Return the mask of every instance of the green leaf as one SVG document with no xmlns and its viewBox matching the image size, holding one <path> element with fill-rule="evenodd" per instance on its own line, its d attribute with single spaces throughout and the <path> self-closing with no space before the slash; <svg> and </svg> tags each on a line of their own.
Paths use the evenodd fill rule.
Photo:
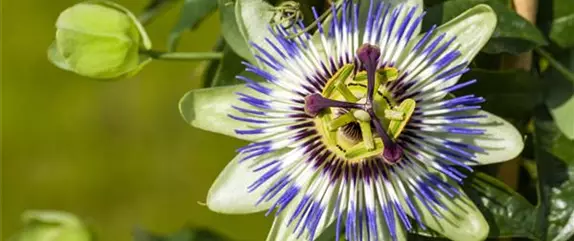
<svg viewBox="0 0 574 241">
<path fill-rule="evenodd" d="M 552 0 L 554 20 L 552 20 L 550 32 L 550 39 L 556 43 L 562 48 L 566 48 L 574 46 L 574 38 L 572 37 L 574 33 L 574 6 L 570 0 Z"/>
<path fill-rule="evenodd" d="M 202 72 L 203 73 L 201 78 L 202 88 L 209 87 L 210 87 L 221 62 L 221 59 L 215 59 L 210 61 L 209 61 L 205 67 Z M 223 36 L 220 36 L 217 40 L 212 49 L 213 52 L 222 52 L 226 48 L 226 44 L 223 38 Z"/>
<path fill-rule="evenodd" d="M 197 228 L 185 227 L 174 233 L 167 236 L 159 235 L 137 228 L 133 231 L 133 240 L 136 241 L 230 241 L 231 239 L 224 237 L 209 230 L 204 228 Z"/>
<path fill-rule="evenodd" d="M 337 228 L 335 224 L 331 224 L 314 240 L 317 241 L 339 241 L 337 240 L 336 239 L 336 234 Z M 342 234 L 339 236 L 344 236 L 344 235 L 343 231 Z M 341 229 L 340 231 L 342 231 Z"/>
<path fill-rule="evenodd" d="M 574 83 L 568 80 L 554 68 L 552 68 L 544 73 L 543 74 L 544 82 L 548 86 L 548 90 L 546 94 L 546 103 L 558 127 L 567 138 L 574 139 Z M 574 73 L 574 49 L 563 51 L 555 56 L 557 60 L 563 63 L 568 70 Z"/>
<path fill-rule="evenodd" d="M 490 226 L 489 237 L 525 237 L 533 239 L 540 239 L 539 234 L 534 232 L 536 219 L 536 212 L 535 207 L 522 196 L 500 181 L 486 174 L 478 172 L 466 179 L 463 188 L 467 194 L 482 212 Z"/>
<path fill-rule="evenodd" d="M 564 241 L 570 240 L 574 235 L 574 141 L 568 140 L 558 129 L 551 119 L 550 115 L 544 111 L 540 111 L 537 115 L 535 121 L 535 154 L 538 170 L 540 206 L 538 224 L 539 227 L 546 236 L 543 240 Z"/>
<path fill-rule="evenodd" d="M 227 44 L 240 56 L 246 59 L 250 62 L 255 63 L 255 60 L 252 54 L 251 54 L 249 46 L 246 40 L 241 33 L 240 29 L 240 25 L 238 24 L 237 19 L 240 15 L 240 13 L 236 11 L 236 6 L 238 3 L 233 0 L 218 0 L 218 4 L 220 13 L 221 31 Z"/>
<path fill-rule="evenodd" d="M 230 47 L 226 46 L 223 51 L 224 55 L 220 62 L 210 87 L 224 86 L 238 84 L 243 82 L 235 78 L 237 75 L 245 70 L 245 66 L 241 62 L 244 60 L 234 52 Z"/>
<path fill-rule="evenodd" d="M 491 39 L 482 50 L 488 53 L 499 53 L 504 52 L 516 54 L 527 51 L 537 46 L 548 44 L 543 34 L 532 24 L 516 14 L 513 10 L 506 6 L 498 0 L 457 0 L 455 1 L 447 1 L 441 4 L 433 6 L 429 9 L 425 18 L 423 29 L 427 29 L 433 24 L 437 24 L 444 23 L 475 5 L 483 3 L 490 5 L 497 15 L 498 19 L 498 23 Z"/>
<path fill-rule="evenodd" d="M 477 83 L 461 89 L 455 92 L 455 95 L 460 96 L 470 94 L 474 94 L 485 98 L 486 102 L 482 105 L 483 109 L 503 117 L 520 119 L 524 119 L 530 117 L 534 108 L 544 101 L 541 90 L 542 84 L 540 80 L 531 73 L 520 70 L 495 71 L 480 69 L 473 69 L 462 76 L 461 81 L 466 81 L 476 79 Z"/>
<path fill-rule="evenodd" d="M 180 14 L 178 22 L 172 29 L 169 35 L 168 40 L 168 51 L 175 51 L 181 36 L 184 31 L 189 29 L 192 30 L 196 28 L 201 22 L 206 17 L 211 13 L 215 11 L 217 7 L 217 1 L 213 0 L 185 0 L 182 8 Z"/>
<path fill-rule="evenodd" d="M 249 129 L 249 125 L 245 122 L 234 120 L 227 115 L 232 114 L 240 114 L 231 106 L 240 104 L 238 97 L 235 93 L 239 92 L 244 93 L 248 93 L 257 98 L 257 94 L 244 85 L 235 85 L 233 86 L 218 87 L 212 88 L 191 90 L 182 97 L 179 103 L 180 112 L 185 121 L 191 125 L 197 128 L 238 138 L 251 141 L 257 139 L 258 135 L 240 135 L 235 133 L 235 129 Z"/>
</svg>

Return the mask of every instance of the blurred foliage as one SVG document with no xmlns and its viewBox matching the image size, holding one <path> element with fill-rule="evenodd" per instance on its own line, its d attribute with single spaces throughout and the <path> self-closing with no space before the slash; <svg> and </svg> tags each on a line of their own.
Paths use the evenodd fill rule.
<svg viewBox="0 0 574 241">
<path fill-rule="evenodd" d="M 186 0 L 181 10 L 180 16 L 177 24 L 172 29 L 168 39 L 168 50 L 173 51 L 175 50 L 178 44 L 179 40 L 181 36 L 185 30 L 194 30 L 198 27 L 200 22 L 206 18 L 207 16 L 215 11 L 217 6 L 217 2 L 213 0 Z"/>
<path fill-rule="evenodd" d="M 129 240 L 131 227 L 136 224 L 153 231 L 136 230 L 133 234 L 135 241 L 153 241 L 228 240 L 223 236 L 241 240 L 262 240 L 270 220 L 261 216 L 227 216 L 213 213 L 195 203 L 204 199 L 211 182 L 234 154 L 233 149 L 242 142 L 188 127 L 178 114 L 176 107 L 178 99 L 187 89 L 231 85 L 239 82 L 233 77 L 243 72 L 242 61 L 255 62 L 248 41 L 264 41 L 266 27 L 276 16 L 275 6 L 282 1 L 242 0 L 152 0 L 144 7 L 138 19 L 143 22 L 155 46 L 167 46 L 168 51 L 183 50 L 192 52 L 211 51 L 224 53 L 221 59 L 198 63 L 152 63 L 137 76 L 122 82 L 104 83 L 77 80 L 81 77 L 54 68 L 46 61 L 45 50 L 53 39 L 54 25 L 58 13 L 77 2 L 69 0 L 52 2 L 34 0 L 3 2 L 2 27 L 3 130 L 2 175 L 2 240 L 17 232 L 18 216 L 26 209 L 43 208 L 68 210 L 84 217 L 103 240 Z M 574 82 L 571 74 L 574 69 L 574 10 L 571 0 L 540 1 L 540 12 L 537 26 L 525 20 L 513 11 L 509 0 L 428 0 L 424 28 L 445 22 L 480 2 L 490 5 L 498 15 L 498 25 L 491 40 L 472 64 L 473 70 L 464 75 L 462 79 L 479 79 L 479 83 L 458 93 L 463 94 L 473 93 L 486 97 L 485 109 L 512 120 L 524 133 L 534 137 L 533 144 L 527 146 L 524 156 L 534 152 L 531 170 L 537 177 L 520 181 L 538 185 L 538 203 L 532 205 L 523 196 L 498 180 L 483 173 L 476 173 L 468 179 L 465 189 L 491 224 L 490 237 L 521 237 L 539 240 L 567 241 L 574 236 Z M 499 70 L 500 59 L 507 54 L 518 54 L 531 50 L 541 54 L 535 57 L 546 67 L 535 66 L 535 71 Z M 325 1 L 299 1 L 305 22 L 311 21 L 309 7 L 313 5 L 324 7 Z M 153 232 L 164 233 L 188 222 L 193 227 L 209 227 L 210 231 L 203 229 L 185 229 L 163 238 Z M 142 9 L 142 4 L 131 1 L 117 1 L 128 9 Z M 57 49 L 51 48 L 52 60 L 64 70 L 67 62 L 57 61 Z M 185 120 L 191 123 L 195 117 L 191 116 Z M 21 18 L 22 11 L 30 17 Z"/>
<path fill-rule="evenodd" d="M 10 241 L 93 241 L 95 239 L 90 230 L 76 217 L 72 214 L 58 211 L 26 211 L 22 216 L 22 220 L 26 226 L 18 233 L 10 238 Z"/>
<path fill-rule="evenodd" d="M 2 40 L 2 187 L 2 229 L 0 240 L 6 240 L 21 228 L 20 215 L 27 209 L 51 209 L 68 211 L 84 218 L 97 234 L 99 240 L 131 240 L 131 231 L 136 224 L 157 233 L 167 233 L 185 224 L 206 227 L 228 236 L 232 235 L 240 240 L 263 240 L 272 221 L 261 215 L 243 216 L 230 216 L 213 213 L 196 202 L 204 200 L 210 185 L 243 142 L 188 127 L 179 114 L 177 106 L 180 97 L 189 89 L 198 88 L 206 62 L 152 62 L 135 77 L 116 82 L 98 82 L 58 69 L 46 60 L 46 49 L 54 39 L 55 23 L 60 12 L 78 2 L 74 0 L 50 1 L 3 1 L 1 18 Z M 178 49 L 184 51 L 209 51 L 219 35 L 218 13 L 204 20 L 194 32 L 185 31 Z M 167 46 L 167 37 L 178 18 L 183 1 L 179 1 L 171 8 L 167 8 L 145 28 L 156 47 Z M 145 1 L 116 1 L 136 13 L 147 3 Z"/>
<path fill-rule="evenodd" d="M 433 24 L 439 25 L 448 21 L 473 6 L 483 3 L 487 4 L 493 8 L 497 15 L 498 19 L 497 26 L 488 44 L 483 49 L 484 52 L 491 53 L 511 53 L 515 54 L 530 50 L 535 47 L 548 44 L 544 36 L 534 25 L 521 17 L 507 5 L 503 4 L 500 0 L 456 0 L 448 1 L 435 5 L 427 10 L 428 14 L 425 18 L 423 29 L 428 29 Z"/>
<path fill-rule="evenodd" d="M 465 191 L 477 205 L 484 215 L 490 225 L 490 237 L 525 237 L 533 239 L 542 240 L 540 235 L 535 227 L 537 218 L 534 205 L 530 204 L 526 199 L 497 179 L 486 174 L 478 172 L 469 177 L 465 183 L 464 188 Z"/>
<path fill-rule="evenodd" d="M 571 1 L 567 0 L 554 0 L 551 4 L 553 11 L 553 16 L 551 19 L 551 23 L 550 38 L 559 46 L 563 48 L 567 48 L 574 47 L 574 39 L 571 34 L 574 32 L 574 5 Z"/>
<path fill-rule="evenodd" d="M 214 233 L 208 229 L 200 228 L 184 228 L 172 234 L 165 236 L 150 233 L 138 228 L 133 233 L 133 241 L 228 241 L 232 239 L 223 237 L 219 235 Z"/>
<path fill-rule="evenodd" d="M 474 68 L 462 77 L 462 80 L 470 80 L 474 79 L 479 80 L 476 84 L 472 85 L 467 88 L 463 88 L 455 92 L 456 95 L 476 94 L 485 98 L 488 101 L 482 105 L 483 109 L 498 114 L 503 117 L 519 119 L 527 119 L 532 115 L 534 108 L 543 102 L 543 93 L 540 91 L 543 86 L 537 77 L 523 70 L 511 70 L 497 71 Z M 505 103 L 503 106 L 499 103 Z"/>
<path fill-rule="evenodd" d="M 549 114 L 543 110 L 539 110 L 535 120 L 535 155 L 537 162 L 537 173 L 539 181 L 540 199 L 539 222 L 537 226 L 543 233 L 542 240 L 566 241 L 571 240 L 574 234 L 574 141 L 568 139 L 561 133 L 553 122 Z"/>
</svg>

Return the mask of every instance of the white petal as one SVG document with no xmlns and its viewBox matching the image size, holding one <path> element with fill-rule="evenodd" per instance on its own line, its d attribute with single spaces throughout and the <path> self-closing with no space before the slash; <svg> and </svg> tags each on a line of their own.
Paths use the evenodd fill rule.
<svg viewBox="0 0 574 241">
<path fill-rule="evenodd" d="M 257 173 L 252 171 L 247 163 L 239 163 L 240 155 L 238 155 L 229 163 L 219 175 L 209 190 L 206 203 L 209 209 L 215 212 L 230 214 L 245 214 L 263 211 L 271 208 L 272 202 L 264 202 L 256 205 L 257 200 L 261 197 L 262 193 L 267 189 L 265 184 L 258 188 L 252 192 L 248 192 L 248 186 L 250 185 L 260 177 L 261 173 Z"/>
<path fill-rule="evenodd" d="M 259 137 L 254 135 L 239 135 L 234 131 L 237 129 L 249 129 L 247 123 L 231 119 L 228 115 L 238 113 L 233 110 L 233 104 L 239 102 L 236 92 L 248 93 L 254 95 L 254 91 L 250 91 L 246 85 L 242 84 L 240 85 L 201 89 L 195 89 L 188 92 L 182 97 L 179 103 L 180 112 L 184 120 L 191 125 L 197 128 L 246 140 L 253 140 Z"/>
<path fill-rule="evenodd" d="M 523 138 L 521 134 L 513 125 L 502 118 L 485 111 L 479 111 L 479 114 L 483 114 L 487 115 L 487 118 L 481 118 L 482 123 L 479 127 L 486 130 L 486 134 L 479 138 L 462 140 L 472 142 L 485 149 L 486 153 L 480 153 L 477 155 L 477 159 L 480 164 L 490 164 L 509 160 L 518 156 L 522 151 L 524 147 Z"/>
<path fill-rule="evenodd" d="M 419 99 L 441 99 L 451 90 L 443 90 L 457 83 L 467 66 L 489 39 L 496 25 L 496 16 L 491 8 L 486 5 L 477 5 L 436 29 L 420 35 L 410 41 L 403 55 L 398 58 L 397 65 L 402 72 L 409 75 L 407 82 L 416 83 L 399 96 L 409 95 L 416 93 Z"/>
<path fill-rule="evenodd" d="M 419 213 L 422 222 L 426 227 L 435 231 L 451 240 L 478 241 L 485 240 L 489 232 L 489 226 L 482 214 L 478 209 L 457 184 L 451 183 L 452 186 L 458 188 L 461 194 L 454 198 L 442 196 L 438 199 L 445 207 L 445 209 L 441 209 L 435 206 L 434 207 L 442 216 L 442 218 L 434 215 L 427 209 L 423 203 L 416 198 L 411 198 Z M 408 215 L 414 217 L 403 199 L 402 204 Z"/>
<path fill-rule="evenodd" d="M 479 4 L 446 23 L 438 27 L 437 31 L 441 34 L 445 32 L 457 36 L 456 43 L 460 44 L 459 52 L 463 55 L 452 66 L 460 63 L 464 61 L 471 61 L 488 41 L 490 38 L 497 24 L 497 17 L 491 7 L 485 4 Z M 437 87 L 437 89 L 442 89 L 455 84 L 460 77 L 456 77 L 445 82 Z"/>
<path fill-rule="evenodd" d="M 475 164 L 483 165 L 496 163 L 506 161 L 517 157 L 522 151 L 524 147 L 523 139 L 521 134 L 513 125 L 502 118 L 485 111 L 477 111 L 471 114 L 481 115 L 487 116 L 476 120 L 481 123 L 475 127 L 486 131 L 484 135 L 479 135 L 475 136 L 471 135 L 463 136 L 463 138 L 447 138 L 450 140 L 474 145 L 484 149 L 485 153 L 477 153 L 477 158 L 478 163 L 466 163 L 470 165 Z"/>
<path fill-rule="evenodd" d="M 291 225 L 287 225 L 289 219 L 297 207 L 299 203 L 302 199 L 304 195 L 299 195 L 292 200 L 289 204 L 275 219 L 272 226 L 267 238 L 266 241 L 308 241 L 309 239 L 306 231 L 302 236 L 298 237 L 299 232 L 294 232 L 296 225 L 296 220 Z M 320 223 L 316 230 L 316 234 L 314 240 L 318 238 L 323 232 L 328 227 L 332 224 L 335 219 L 335 215 L 330 215 L 330 217 L 323 216 L 329 219 L 324 222 L 320 222 Z"/>
<path fill-rule="evenodd" d="M 394 8 L 399 4 L 404 3 L 409 7 L 416 7 L 417 9 L 414 15 L 415 16 L 417 16 L 421 14 L 424 9 L 424 7 L 423 0 L 381 0 L 384 2 L 391 3 L 394 7 L 392 8 Z M 413 36 L 417 36 L 420 32 L 422 24 L 417 27 L 413 33 Z"/>
</svg>

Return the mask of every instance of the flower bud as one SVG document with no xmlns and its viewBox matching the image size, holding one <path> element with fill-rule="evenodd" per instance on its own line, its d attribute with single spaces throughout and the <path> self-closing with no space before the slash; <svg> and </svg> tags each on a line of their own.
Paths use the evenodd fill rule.
<svg viewBox="0 0 574 241">
<path fill-rule="evenodd" d="M 83 76 L 102 79 L 110 79 L 129 76 L 134 74 L 150 60 L 148 56 L 140 55 L 140 50 L 147 50 L 151 49 L 151 43 L 144 29 L 133 14 L 123 7 L 114 3 L 105 1 L 91 1 L 77 4 L 63 11 L 58 18 L 56 24 L 56 38 L 48 50 L 48 57 L 56 66 Z"/>
<path fill-rule="evenodd" d="M 13 241 L 89 241 L 93 240 L 91 233 L 83 223 L 75 216 L 69 213 L 57 211 L 27 211 L 21 216 L 25 225 L 24 229 L 18 234 L 10 240 Z"/>
</svg>

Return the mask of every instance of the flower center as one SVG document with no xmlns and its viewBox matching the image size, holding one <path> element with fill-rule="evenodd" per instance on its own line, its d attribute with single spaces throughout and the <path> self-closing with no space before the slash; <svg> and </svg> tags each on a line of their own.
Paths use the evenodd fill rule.
<svg viewBox="0 0 574 241">
<path fill-rule="evenodd" d="M 398 104 L 386 88 L 386 83 L 395 80 L 398 76 L 398 71 L 394 68 L 385 67 L 378 68 L 380 49 L 376 46 L 365 44 L 358 49 L 357 56 L 364 69 L 356 73 L 354 64 L 347 64 L 340 68 L 327 83 L 322 92 L 309 95 L 305 98 L 305 110 L 308 115 L 315 117 L 315 122 L 323 136 L 323 141 L 329 149 L 340 157 L 351 162 L 358 162 L 367 158 L 378 157 L 391 164 L 397 163 L 402 155 L 402 149 L 396 144 L 396 139 L 410 118 L 415 108 L 415 100 L 407 99 Z"/>
</svg>

